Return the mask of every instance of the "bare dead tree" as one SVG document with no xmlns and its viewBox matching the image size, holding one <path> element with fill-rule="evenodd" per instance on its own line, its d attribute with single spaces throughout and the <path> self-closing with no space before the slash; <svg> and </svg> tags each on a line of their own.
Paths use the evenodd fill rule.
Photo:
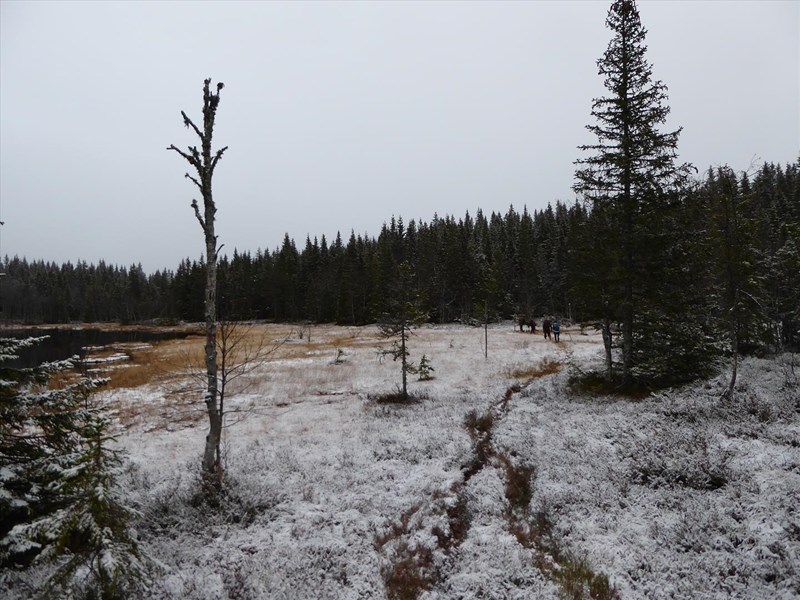
<svg viewBox="0 0 800 600">
<path fill-rule="evenodd" d="M 196 171 L 196 176 L 186 172 L 185 177 L 193 182 L 201 192 L 203 203 L 202 215 L 196 199 L 192 199 L 191 206 L 204 233 L 206 252 L 205 312 L 206 330 L 205 358 L 207 381 L 205 401 L 210 426 L 202 461 L 202 470 L 207 482 L 219 486 L 222 480 L 222 469 L 218 459 L 222 430 L 222 414 L 219 404 L 216 316 L 217 263 L 219 250 L 215 230 L 215 215 L 217 210 L 212 195 L 212 180 L 215 169 L 227 148 L 223 147 L 212 154 L 212 140 L 216 113 L 224 84 L 217 82 L 215 94 L 210 91 L 211 78 L 204 80 L 203 95 L 203 131 L 199 129 L 185 112 L 181 111 L 184 125 L 193 130 L 200 140 L 200 150 L 195 146 L 189 146 L 188 151 L 184 151 L 171 144 L 167 149 L 179 153 Z"/>
</svg>

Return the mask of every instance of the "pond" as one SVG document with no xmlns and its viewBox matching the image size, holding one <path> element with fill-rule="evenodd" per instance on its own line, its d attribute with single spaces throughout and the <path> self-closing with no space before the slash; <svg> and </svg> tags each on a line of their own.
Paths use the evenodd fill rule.
<svg viewBox="0 0 800 600">
<path fill-rule="evenodd" d="M 186 328 L 161 328 L 145 327 L 105 328 L 101 326 L 47 328 L 0 328 L 0 338 L 23 338 L 48 336 L 39 343 L 19 351 L 19 358 L 3 364 L 15 368 L 29 368 L 48 362 L 66 359 L 76 355 L 84 359 L 89 348 L 106 346 L 115 343 L 126 343 L 135 342 L 148 343 L 172 339 L 183 339 L 197 332 Z"/>
</svg>

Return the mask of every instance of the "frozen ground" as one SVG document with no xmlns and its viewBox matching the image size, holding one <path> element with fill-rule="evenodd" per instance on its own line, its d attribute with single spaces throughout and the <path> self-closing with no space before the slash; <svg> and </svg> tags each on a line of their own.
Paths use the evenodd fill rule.
<svg viewBox="0 0 800 600">
<path fill-rule="evenodd" d="M 413 361 L 425 354 L 436 370 L 432 381 L 410 383 L 411 392 L 425 397 L 411 406 L 377 404 L 373 398 L 399 384 L 399 365 L 378 359 L 376 328 L 311 327 L 311 341 L 293 336 L 232 400 L 245 418 L 226 429 L 226 473 L 231 491 L 215 514 L 194 501 L 205 427 L 200 396 L 175 393 L 174 383 L 105 392 L 104 400 L 116 411 L 131 464 L 122 481 L 128 501 L 145 515 L 138 527 L 143 548 L 163 565 L 148 593 L 151 598 L 340 599 L 404 597 L 398 590 L 414 588 L 425 600 L 467 598 L 561 598 L 565 596 L 563 556 L 569 555 L 596 575 L 604 575 L 622 598 L 800 598 L 800 364 L 789 355 L 773 360 L 745 360 L 734 401 L 720 401 L 724 378 L 636 401 L 575 396 L 566 390 L 573 366 L 584 368 L 602 357 L 599 338 L 570 330 L 557 345 L 504 324 L 490 328 L 488 358 L 483 357 L 483 330 L 458 326 L 421 328 L 409 342 Z M 511 496 L 508 483 L 514 472 L 530 475 L 530 495 Z M 550 546 L 535 543 L 533 531 L 557 541 L 558 556 Z"/>
</svg>

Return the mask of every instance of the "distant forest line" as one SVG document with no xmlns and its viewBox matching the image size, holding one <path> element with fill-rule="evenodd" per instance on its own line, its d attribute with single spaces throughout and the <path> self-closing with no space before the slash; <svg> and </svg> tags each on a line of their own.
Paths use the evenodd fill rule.
<svg viewBox="0 0 800 600">
<path fill-rule="evenodd" d="M 281 246 L 273 251 L 237 252 L 219 259 L 219 318 L 230 320 L 304 321 L 352 325 L 376 322 L 396 291 L 398 265 L 407 261 L 415 277 L 418 295 L 431 322 L 444 323 L 462 320 L 549 314 L 589 323 L 596 317 L 588 307 L 593 304 L 581 290 L 581 281 L 591 277 L 591 247 L 602 247 L 604 239 L 592 239 L 592 214 L 584 204 L 556 204 L 532 213 L 511 207 L 503 214 L 434 217 L 429 223 L 392 217 L 375 238 L 351 233 L 348 239 L 307 238 L 301 248 L 287 234 Z M 732 243 L 749 258 L 742 261 L 751 268 L 755 295 L 763 319 L 754 319 L 753 344 L 758 345 L 758 329 L 766 319 L 779 323 L 784 342 L 797 347 L 800 324 L 800 161 L 784 166 L 768 162 L 750 176 L 723 168 L 710 169 L 682 199 L 682 232 L 692 244 L 708 243 L 699 260 L 688 256 L 686 285 L 706 289 L 709 296 L 717 295 L 725 273 L 719 268 Z M 0 291 L 4 321 L 20 323 L 203 321 L 204 259 L 184 259 L 175 270 L 164 269 L 148 275 L 138 264 L 128 267 L 84 262 L 59 264 L 6 257 Z M 735 242 L 720 235 L 721 211 L 733 200 L 743 232 Z M 687 322 L 699 317 L 686 313 Z"/>
</svg>

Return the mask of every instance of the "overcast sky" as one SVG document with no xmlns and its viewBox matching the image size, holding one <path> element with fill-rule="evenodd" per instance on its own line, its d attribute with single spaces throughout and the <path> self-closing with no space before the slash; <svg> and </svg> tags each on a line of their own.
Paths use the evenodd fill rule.
<svg viewBox="0 0 800 600">
<path fill-rule="evenodd" d="M 558 200 L 571 203 L 577 145 L 588 142 L 591 100 L 605 92 L 596 65 L 612 34 L 604 27 L 608 1 L 516 2 L 66 2 L 0 1 L 0 217 L 4 222 L 0 252 L 34 259 L 142 264 L 146 271 L 176 267 L 182 257 L 199 258 L 204 248 L 202 233 L 189 205 L 197 190 L 183 176 L 189 165 L 166 146 L 197 143 L 181 122 L 181 109 L 200 124 L 203 78 L 224 82 L 214 139 L 215 147 L 230 146 L 215 174 L 218 232 L 226 251 L 276 249 L 287 232 L 301 249 L 307 236 L 348 237 L 351 230 L 374 237 L 391 216 L 430 221 L 433 215 L 506 212 L 509 206 L 539 210 Z M 670 130 L 683 126 L 679 157 L 703 169 L 723 163 L 741 171 L 761 162 L 794 163 L 800 151 L 800 14 L 797 1 L 643 1 L 638 2 L 655 77 L 669 86 Z"/>
</svg>

